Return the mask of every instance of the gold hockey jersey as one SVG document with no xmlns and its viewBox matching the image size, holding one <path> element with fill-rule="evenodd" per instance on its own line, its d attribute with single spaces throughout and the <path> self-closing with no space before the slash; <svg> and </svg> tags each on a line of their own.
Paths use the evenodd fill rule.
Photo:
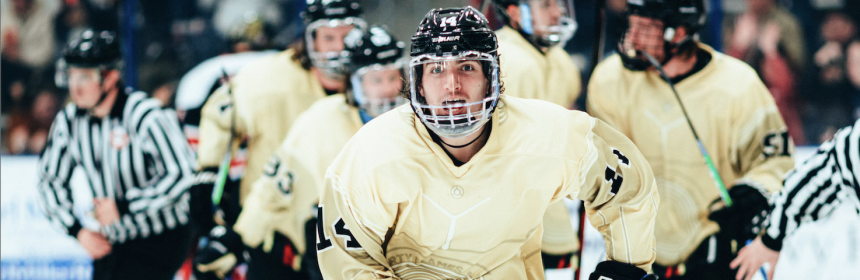
<svg viewBox="0 0 860 280">
<path fill-rule="evenodd" d="M 305 251 L 305 222 L 315 214 L 312 209 L 318 202 L 326 170 L 346 143 L 363 125 L 357 109 L 346 104 L 344 94 L 336 94 L 318 101 L 296 119 L 285 140 L 272 156 L 264 169 L 263 175 L 255 182 L 251 191 L 245 200 L 242 212 L 233 229 L 242 236 L 244 243 L 253 248 L 259 246 L 269 234 L 277 231 L 289 238 L 302 255 Z"/>
<path fill-rule="evenodd" d="M 313 73 L 304 69 L 291 59 L 295 50 L 289 49 L 272 56 L 266 56 L 243 67 L 232 79 L 232 98 L 226 86 L 219 89 L 212 95 L 203 107 L 200 126 L 200 137 L 198 149 L 198 163 L 201 169 L 218 167 L 226 150 L 231 137 L 236 137 L 236 144 L 247 137 L 248 143 L 247 168 L 241 183 L 240 202 L 244 200 L 251 186 L 262 173 L 263 166 L 283 140 L 290 126 L 300 113 L 325 96 L 324 90 Z M 235 136 L 231 136 L 232 115 L 235 109 Z"/>
<path fill-rule="evenodd" d="M 566 52 L 559 46 L 550 48 L 546 54 L 541 53 L 515 30 L 506 26 L 496 32 L 499 43 L 500 62 L 504 81 L 506 95 L 524 98 L 539 99 L 554 103 L 570 109 L 580 92 L 580 73 Z M 569 213 L 563 201 L 559 201 L 550 206 L 544 218 L 544 234 L 542 240 L 542 250 L 546 253 L 560 255 L 577 251 L 579 246 L 577 235 L 572 226 Z"/>
<path fill-rule="evenodd" d="M 380 116 L 364 126 L 347 144 L 329 168 L 320 208 L 317 250 L 323 276 L 328 279 L 411 279 L 544 279 L 543 268 L 540 256 L 542 218 L 548 206 L 566 196 L 584 199 L 592 223 L 604 236 L 607 246 L 607 258 L 633 264 L 649 272 L 655 256 L 653 229 L 659 199 L 650 166 L 632 142 L 608 125 L 579 111 L 572 111 L 541 100 L 522 99 L 503 95 L 490 123 L 492 131 L 486 144 L 470 161 L 459 167 L 455 166 L 442 147 L 435 143 L 426 129 L 407 104 Z"/>
<path fill-rule="evenodd" d="M 668 84 L 654 71 L 630 71 L 624 68 L 617 54 L 598 64 L 589 86 L 588 109 L 590 114 L 606 122 L 631 139 L 647 158 L 653 169 L 663 203 L 658 214 L 655 232 L 657 240 L 657 263 L 666 266 L 683 262 L 702 241 L 719 230 L 718 225 L 708 219 L 709 205 L 720 197 L 680 107 Z M 783 175 L 795 165 L 791 157 L 794 147 L 787 135 L 786 127 L 769 92 L 752 68 L 740 61 L 715 51 L 704 44 L 699 45 L 713 56 L 711 61 L 701 70 L 678 83 L 676 88 L 697 132 L 727 188 L 742 183 L 758 188 L 766 195 L 780 190 Z"/>
<path fill-rule="evenodd" d="M 549 48 L 545 55 L 538 50 L 517 31 L 506 26 L 494 32 L 498 37 L 502 81 L 504 81 L 505 95 L 523 98 L 539 99 L 551 102 L 570 109 L 581 92 L 581 80 L 579 71 L 566 51 L 558 46 Z"/>
</svg>

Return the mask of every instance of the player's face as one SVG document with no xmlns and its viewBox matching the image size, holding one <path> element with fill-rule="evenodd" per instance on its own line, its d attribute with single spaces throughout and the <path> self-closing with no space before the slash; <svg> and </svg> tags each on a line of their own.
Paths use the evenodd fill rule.
<svg viewBox="0 0 860 280">
<path fill-rule="evenodd" d="M 388 99 L 397 97 L 403 85 L 403 81 L 400 70 L 391 69 L 393 70 L 370 71 L 362 76 L 362 89 L 367 98 L 372 99 Z"/>
<path fill-rule="evenodd" d="M 343 26 L 332 27 L 326 26 L 321 26 L 315 30 L 316 34 L 314 41 L 314 47 L 316 52 L 339 52 L 343 50 L 344 46 L 343 39 L 349 31 L 353 29 L 354 25 L 347 25 Z"/>
<path fill-rule="evenodd" d="M 69 70 L 68 77 L 69 91 L 72 99 L 79 108 L 91 108 L 97 104 L 101 96 L 101 75 L 98 68 L 84 68 L 70 67 Z"/>
<path fill-rule="evenodd" d="M 438 106 L 447 105 L 452 105 L 478 102 L 484 99 L 488 91 L 488 81 L 485 77 L 482 64 L 478 61 L 472 60 L 456 60 L 433 63 L 428 63 L 424 65 L 420 92 L 426 100 L 428 105 L 434 105 Z M 469 113 L 469 109 L 465 107 L 461 107 L 454 109 L 439 108 L 435 110 L 437 115 L 457 115 Z M 476 112 L 482 109 L 481 104 L 472 105 L 471 112 Z"/>
<path fill-rule="evenodd" d="M 558 25 L 560 18 L 563 14 L 562 8 L 557 0 L 532 0 L 528 2 L 532 15 L 533 24 L 536 28 L 534 30 L 536 36 L 542 36 L 547 35 L 548 30 L 546 27 Z"/>
<path fill-rule="evenodd" d="M 660 20 L 636 15 L 630 15 L 628 31 L 625 35 L 624 46 L 625 50 L 631 50 L 644 51 L 652 56 L 658 61 L 662 61 L 665 56 L 663 46 L 664 42 L 663 35 L 663 24 Z M 636 57 L 645 60 L 641 55 Z"/>
</svg>

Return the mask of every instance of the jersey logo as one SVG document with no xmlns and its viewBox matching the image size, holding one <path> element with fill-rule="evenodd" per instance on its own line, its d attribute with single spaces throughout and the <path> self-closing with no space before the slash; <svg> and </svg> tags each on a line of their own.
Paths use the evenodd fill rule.
<svg viewBox="0 0 860 280">
<path fill-rule="evenodd" d="M 115 150 L 120 150 L 129 144 L 130 140 L 129 141 L 129 136 L 125 128 L 121 126 L 116 126 L 111 131 L 111 145 Z"/>
</svg>

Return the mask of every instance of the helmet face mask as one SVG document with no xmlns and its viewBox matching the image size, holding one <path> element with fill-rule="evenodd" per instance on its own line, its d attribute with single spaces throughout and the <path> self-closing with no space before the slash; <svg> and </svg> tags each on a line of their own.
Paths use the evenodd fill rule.
<svg viewBox="0 0 860 280">
<path fill-rule="evenodd" d="M 334 79 L 341 79 L 347 70 L 342 60 L 342 38 L 353 28 L 364 29 L 367 25 L 361 18 L 348 18 L 344 19 L 319 20 L 309 25 L 306 30 L 305 38 L 308 54 L 314 67 L 318 69 L 327 76 Z M 336 40 L 329 42 L 321 40 L 323 36 L 331 36 L 330 33 L 340 34 L 340 40 Z M 349 28 L 345 31 L 342 29 Z M 320 34 L 324 32 L 328 34 Z"/>
<path fill-rule="evenodd" d="M 375 117 L 407 102 L 407 100 L 399 95 L 403 85 L 403 68 L 406 60 L 402 58 L 396 62 L 391 64 L 376 64 L 360 68 L 358 71 L 350 76 L 350 81 L 352 85 L 352 94 L 355 101 L 359 108 L 370 116 Z"/>
<path fill-rule="evenodd" d="M 361 18 L 362 10 L 357 0 L 309 0 L 306 9 L 302 15 L 306 24 L 304 40 L 307 52 L 313 66 L 319 70 L 327 77 L 339 80 L 343 78 L 347 71 L 342 59 L 343 39 L 351 28 L 366 29 L 367 23 Z M 341 39 L 330 41 L 327 37 L 337 33 Z"/>
<path fill-rule="evenodd" d="M 519 5 L 522 31 L 530 36 L 530 40 L 537 45 L 543 47 L 550 47 L 558 45 L 564 46 L 568 40 L 572 38 L 578 27 L 575 17 L 572 0 L 529 0 L 525 1 L 520 1 Z"/>
<path fill-rule="evenodd" d="M 431 130 L 442 137 L 453 138 L 460 138 L 471 134 L 479 130 L 490 118 L 498 102 L 500 94 L 499 69 L 496 58 L 489 54 L 472 51 L 464 51 L 457 55 L 447 54 L 440 56 L 430 54 L 414 57 L 410 63 L 410 100 L 414 110 L 423 123 Z"/>
<path fill-rule="evenodd" d="M 626 68 L 636 71 L 642 71 L 652 66 L 641 52 L 646 52 L 657 60 L 664 63 L 668 61 L 667 54 L 673 50 L 669 47 L 672 39 L 665 40 L 664 26 L 663 22 L 657 19 L 644 17 L 636 15 L 628 15 L 628 25 L 622 36 L 618 46 L 618 51 Z"/>
<path fill-rule="evenodd" d="M 641 71 L 648 69 L 651 65 L 642 53 L 647 53 L 660 63 L 664 65 L 671 59 L 683 44 L 693 41 L 698 40 L 698 30 L 704 27 L 708 9 L 708 1 L 700 0 L 627 0 L 627 24 L 620 34 L 620 38 L 617 49 L 624 65 L 628 70 Z M 684 27 L 684 36 L 679 40 L 675 38 L 678 29 Z"/>
</svg>

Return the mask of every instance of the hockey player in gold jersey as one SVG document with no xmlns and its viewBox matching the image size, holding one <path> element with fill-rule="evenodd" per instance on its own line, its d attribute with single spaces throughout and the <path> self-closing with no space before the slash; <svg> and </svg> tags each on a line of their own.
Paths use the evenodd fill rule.
<svg viewBox="0 0 860 280">
<path fill-rule="evenodd" d="M 565 107 L 572 108 L 581 88 L 579 71 L 563 47 L 576 30 L 576 23 L 572 18 L 572 3 L 567 1 L 549 0 L 493 0 L 496 10 L 506 25 L 495 31 L 499 42 L 500 66 L 505 86 L 505 94 L 509 96 L 545 100 Z M 542 254 L 545 268 L 569 268 L 576 261 L 570 261 L 579 247 L 577 236 L 572 227 L 569 212 L 562 200 L 550 206 L 544 219 L 544 235 L 542 239 Z"/>
<path fill-rule="evenodd" d="M 312 208 L 317 205 L 326 169 L 351 137 L 367 122 L 384 112 L 405 103 L 405 99 L 398 96 L 403 84 L 403 68 L 406 63 L 403 53 L 405 43 L 394 39 L 383 26 L 373 26 L 366 32 L 355 29 L 344 38 L 345 51 L 349 52 L 347 94 L 334 94 L 317 102 L 296 120 L 286 138 L 264 169 L 264 175 L 260 177 L 246 199 L 245 204 L 234 228 L 248 247 L 255 248 L 262 245 L 264 250 L 277 259 L 266 264 L 296 270 L 300 269 L 299 257 L 304 257 L 300 268 L 310 274 L 310 279 L 322 279 L 318 268 L 315 248 L 316 212 Z M 283 255 L 294 259 L 283 259 Z"/>
<path fill-rule="evenodd" d="M 572 111 L 545 101 L 504 96 L 498 67 L 497 40 L 483 15 L 471 7 L 431 10 L 422 21 L 412 41 L 408 94 L 411 105 L 404 105 L 384 114 L 363 126 L 347 144 L 328 169 L 321 201 L 316 246 L 323 275 L 328 279 L 544 279 L 540 254 L 542 218 L 548 206 L 564 197 L 584 199 L 594 226 L 605 235 L 609 260 L 599 265 L 594 277 L 610 277 L 614 279 L 654 279 L 646 275 L 654 258 L 653 226 L 659 200 L 651 168 L 631 141 L 604 123 L 578 111 Z"/>
<path fill-rule="evenodd" d="M 570 56 L 563 48 L 565 43 L 571 38 L 576 30 L 576 23 L 572 18 L 573 9 L 570 1 L 560 0 L 493 0 L 497 10 L 505 24 L 501 29 L 495 31 L 499 42 L 500 63 L 501 71 L 506 75 L 501 78 L 505 81 L 506 95 L 511 96 L 545 100 L 571 109 L 581 90 L 580 73 Z"/>
<path fill-rule="evenodd" d="M 209 98 L 202 110 L 198 151 L 198 162 L 201 169 L 197 186 L 192 189 L 192 206 L 197 221 L 212 220 L 212 206 L 209 202 L 219 165 L 225 157 L 225 152 L 232 153 L 241 141 L 247 141 L 247 166 L 237 194 L 233 197 L 240 205 L 251 188 L 251 184 L 263 173 L 263 167 L 285 136 L 293 121 L 316 101 L 343 90 L 343 78 L 345 70 L 342 63 L 343 37 L 354 28 L 365 28 L 365 22 L 360 18 L 361 8 L 356 0 L 309 0 L 303 15 L 306 24 L 305 35 L 299 44 L 280 53 L 251 62 L 240 70 L 227 86 L 221 88 Z M 224 275 L 236 261 L 242 262 L 242 242 L 229 225 L 236 219 L 239 213 L 223 213 L 224 227 L 214 229 L 213 244 L 222 243 L 230 251 L 214 250 L 211 245 L 198 254 L 198 269 Z M 248 278 L 267 277 L 269 271 L 261 270 L 253 263 L 249 263 Z M 259 250 L 251 250 L 249 255 L 253 258 L 265 253 Z M 205 227 L 198 230 L 205 232 L 209 229 Z"/>
<path fill-rule="evenodd" d="M 654 272 L 664 279 L 733 279 L 728 263 L 747 240 L 755 237 L 753 221 L 767 206 L 767 197 L 780 189 L 782 176 L 795 165 L 790 157 L 794 149 L 773 99 L 754 71 L 742 62 L 718 52 L 694 39 L 707 14 L 702 0 L 679 0 L 669 1 L 646 0 L 627 2 L 629 25 L 619 45 L 619 52 L 598 65 L 589 85 L 588 110 L 594 116 L 606 122 L 632 139 L 649 161 L 654 171 L 662 201 L 656 224 L 657 254 Z M 724 207 L 717 181 L 709 175 L 709 169 L 697 144 L 697 140 L 701 141 L 703 149 L 709 153 L 718 178 L 727 185 L 726 199 L 733 201 L 732 207 Z"/>
</svg>

